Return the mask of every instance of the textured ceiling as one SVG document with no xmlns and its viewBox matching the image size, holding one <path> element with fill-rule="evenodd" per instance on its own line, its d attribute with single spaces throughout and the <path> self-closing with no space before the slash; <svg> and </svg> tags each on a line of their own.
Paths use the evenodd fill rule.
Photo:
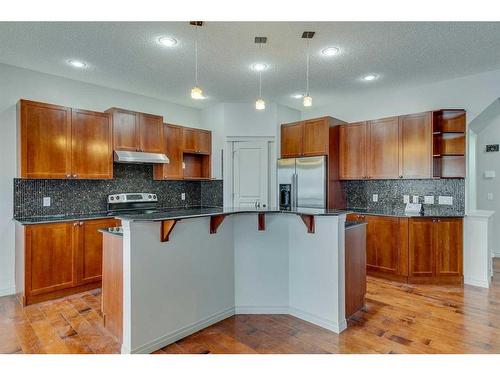
<svg viewBox="0 0 500 375">
<path fill-rule="evenodd" d="M 0 62 L 78 80 L 141 94 L 195 107 L 204 107 L 220 102 L 246 102 L 255 100 L 258 93 L 258 75 L 249 68 L 255 61 L 264 61 L 271 66 L 263 75 L 263 98 L 301 110 L 301 100 L 291 98 L 291 94 L 304 92 L 305 86 L 305 41 L 300 38 L 303 31 L 316 31 L 316 36 L 311 40 L 310 91 L 316 107 L 330 103 L 334 95 L 354 94 L 373 89 L 403 87 L 428 83 L 500 68 L 500 23 L 443 23 L 329 22 L 208 22 L 199 31 L 199 81 L 208 99 L 196 102 L 190 99 L 189 92 L 194 80 L 194 29 L 186 22 L 48 23 L 0 22 Z M 170 34 L 180 41 L 175 48 L 166 48 L 157 44 L 157 37 Z M 327 57 L 321 55 L 320 50 L 329 46 L 338 46 L 342 52 L 339 56 Z M 67 65 L 67 59 L 81 59 L 88 63 L 87 69 L 79 70 Z M 380 74 L 380 79 L 370 83 L 360 81 L 359 77 L 372 72 Z M 254 36 L 268 36 L 268 43 L 260 50 L 254 43 Z"/>
</svg>

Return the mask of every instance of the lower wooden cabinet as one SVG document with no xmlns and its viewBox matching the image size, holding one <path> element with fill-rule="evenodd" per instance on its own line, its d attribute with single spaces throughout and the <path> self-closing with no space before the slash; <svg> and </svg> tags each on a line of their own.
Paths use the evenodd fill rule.
<svg viewBox="0 0 500 375">
<path fill-rule="evenodd" d="M 22 226 L 18 224 L 16 231 L 16 283 L 17 293 L 21 295 L 23 304 L 26 305 L 98 287 L 100 286 L 102 271 L 102 237 L 98 229 L 117 225 L 118 221 L 114 219 L 100 219 L 92 220 L 38 224 Z"/>
<path fill-rule="evenodd" d="M 411 218 L 409 225 L 409 281 L 417 283 L 463 283 L 463 221 L 459 218 Z"/>
<path fill-rule="evenodd" d="M 366 225 L 357 225 L 357 226 L 346 228 L 345 233 L 345 316 L 348 318 L 365 306 L 366 282 Z"/>
<path fill-rule="evenodd" d="M 367 223 L 367 234 L 366 257 L 368 275 L 410 283 L 455 283 L 459 284 L 463 282 L 463 218 L 404 218 L 355 214 L 350 214 L 346 219 L 350 221 L 362 221 Z"/>
</svg>

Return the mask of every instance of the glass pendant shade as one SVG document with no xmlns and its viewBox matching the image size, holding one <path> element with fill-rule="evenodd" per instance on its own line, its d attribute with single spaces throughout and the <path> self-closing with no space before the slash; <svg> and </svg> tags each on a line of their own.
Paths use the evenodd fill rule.
<svg viewBox="0 0 500 375">
<path fill-rule="evenodd" d="M 306 95 L 305 97 L 304 95 L 303 101 L 303 105 L 304 107 L 308 107 L 312 106 L 312 97 L 308 95 Z"/>
<path fill-rule="evenodd" d="M 260 99 L 256 100 L 255 105 L 256 110 L 264 110 L 265 108 L 265 102 L 262 98 L 258 98 Z"/>
<path fill-rule="evenodd" d="M 197 86 L 196 86 L 192 88 L 191 93 L 191 98 L 197 100 L 203 99 L 203 93 L 201 88 Z"/>
</svg>

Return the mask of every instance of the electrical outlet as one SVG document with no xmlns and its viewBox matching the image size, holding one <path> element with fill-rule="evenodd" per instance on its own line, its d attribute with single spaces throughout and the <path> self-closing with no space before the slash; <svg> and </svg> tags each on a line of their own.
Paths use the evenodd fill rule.
<svg viewBox="0 0 500 375">
<path fill-rule="evenodd" d="M 403 202 L 406 204 L 410 203 L 410 199 L 409 195 L 403 195 Z"/>
<path fill-rule="evenodd" d="M 181 200 L 185 200 L 186 198 L 186 197 L 185 193 L 181 193 Z"/>
<path fill-rule="evenodd" d="M 488 193 L 487 195 L 487 199 L 491 201 L 493 200 L 493 193 Z"/>
<path fill-rule="evenodd" d="M 373 194 L 372 199 L 373 202 L 378 202 L 378 194 Z"/>
<path fill-rule="evenodd" d="M 434 204 L 434 196 L 424 196 L 424 203 L 427 204 Z"/>
<path fill-rule="evenodd" d="M 43 207 L 50 207 L 51 205 L 51 198 L 49 197 L 43 197 Z"/>
<path fill-rule="evenodd" d="M 417 204 L 419 203 L 419 196 L 417 195 L 413 195 L 412 198 L 412 203 Z"/>
<path fill-rule="evenodd" d="M 438 204 L 441 205 L 453 205 L 453 197 L 449 196 L 439 196 L 438 200 Z"/>
</svg>

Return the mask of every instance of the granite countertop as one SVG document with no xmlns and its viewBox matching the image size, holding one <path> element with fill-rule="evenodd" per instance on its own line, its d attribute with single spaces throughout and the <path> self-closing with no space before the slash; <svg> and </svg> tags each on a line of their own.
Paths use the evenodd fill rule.
<svg viewBox="0 0 500 375">
<path fill-rule="evenodd" d="M 199 217 L 212 216 L 223 214 L 250 213 L 278 213 L 301 214 L 320 216 L 336 216 L 349 213 L 348 211 L 342 210 L 321 209 L 307 208 L 300 208 L 288 211 L 284 211 L 277 208 L 268 208 L 258 209 L 244 208 L 222 207 L 190 207 L 188 208 L 160 208 L 157 212 L 140 214 L 128 213 L 113 213 L 103 212 L 66 215 L 53 215 L 19 218 L 13 218 L 18 222 L 23 225 L 50 223 L 69 221 L 87 220 L 116 217 L 118 219 L 132 221 L 158 221 L 174 219 L 182 219 Z"/>
<path fill-rule="evenodd" d="M 352 213 L 379 216 L 407 217 L 439 217 L 444 218 L 448 217 L 451 218 L 455 217 L 460 218 L 466 217 L 464 213 L 458 212 L 448 208 L 426 208 L 423 214 L 417 213 L 405 213 L 404 208 L 377 209 L 355 208 L 346 209 Z"/>
<path fill-rule="evenodd" d="M 242 213 L 276 213 L 302 215 L 327 216 L 337 216 L 349 213 L 348 211 L 342 210 L 321 209 L 307 208 L 299 208 L 291 210 L 281 210 L 278 208 L 263 208 L 259 209 L 227 207 L 203 207 L 201 208 L 193 208 L 179 209 L 159 212 L 144 214 L 117 215 L 118 219 L 130 221 L 156 221 L 182 219 L 190 218 L 216 216 L 217 215 L 226 215 Z"/>
</svg>

